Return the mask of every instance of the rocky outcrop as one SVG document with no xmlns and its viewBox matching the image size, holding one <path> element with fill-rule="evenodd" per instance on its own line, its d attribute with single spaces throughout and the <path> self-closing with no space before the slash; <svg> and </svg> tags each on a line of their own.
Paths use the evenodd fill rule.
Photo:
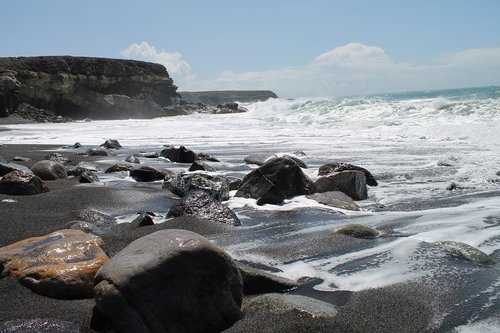
<svg viewBox="0 0 500 333">
<path fill-rule="evenodd" d="M 212 105 L 226 104 L 236 102 L 241 102 L 248 103 L 260 101 L 264 101 L 270 98 L 279 98 L 274 92 L 262 90 L 263 91 L 244 91 L 232 90 L 230 91 L 211 91 L 189 92 L 179 92 L 180 96 L 184 99 L 192 103 L 200 103 Z"/>
<path fill-rule="evenodd" d="M 95 298 L 97 306 L 113 323 L 116 329 L 121 332 L 219 332 L 230 326 L 241 317 L 240 309 L 242 301 L 242 281 L 238 268 L 230 256 L 212 244 L 205 238 L 192 232 L 183 230 L 163 230 L 148 235 L 132 242 L 113 257 L 96 275 Z"/>
<path fill-rule="evenodd" d="M 60 56 L 50 56 L 48 57 L 32 57 L 0 58 L 0 116 L 6 116 L 16 112 L 19 106 L 24 103 L 38 109 L 52 113 L 56 116 L 69 117 L 76 119 L 90 118 L 97 119 L 138 118 L 148 118 L 180 114 L 172 106 L 180 100 L 176 88 L 163 65 L 138 61 L 100 58 Z"/>
</svg>

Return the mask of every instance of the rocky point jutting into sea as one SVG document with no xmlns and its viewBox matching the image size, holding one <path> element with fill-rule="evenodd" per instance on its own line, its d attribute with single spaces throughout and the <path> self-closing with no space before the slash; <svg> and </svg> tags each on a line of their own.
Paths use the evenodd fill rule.
<svg viewBox="0 0 500 333">
<path fill-rule="evenodd" d="M 165 108 L 188 106 L 188 115 L 150 119 L 78 120 L 67 122 L 12 124 L 6 120 L 19 119 L 9 106 L 9 117 L 0 119 L 0 189 L 0 332 L 48 331 L 53 332 L 483 332 L 495 332 L 500 325 L 500 205 L 499 124 L 500 87 L 487 87 L 338 98 L 298 99 L 274 99 L 241 103 L 247 112 L 211 115 L 203 104 L 176 102 L 176 95 Z M 21 92 L 37 85 L 17 79 L 17 74 L 2 74 L 4 84 L 15 76 Z M 33 108 L 51 110 L 56 117 L 65 113 L 31 101 Z M 124 90 L 94 93 L 100 98 L 116 94 L 124 96 Z M 133 98 L 141 93 L 127 92 Z"/>
</svg>

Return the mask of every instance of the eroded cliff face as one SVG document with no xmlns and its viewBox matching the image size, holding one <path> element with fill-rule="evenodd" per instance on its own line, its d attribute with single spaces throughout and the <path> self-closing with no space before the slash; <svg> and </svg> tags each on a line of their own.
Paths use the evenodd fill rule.
<svg viewBox="0 0 500 333">
<path fill-rule="evenodd" d="M 91 118 L 97 119 L 146 118 L 183 114 L 176 106 L 181 98 L 176 92 L 177 89 L 164 66 L 157 64 L 138 61 L 113 59 L 61 56 L 50 57 L 32 57 L 0 58 L 0 116 L 6 117 L 20 109 L 26 109 L 26 105 L 51 112 L 56 116 L 69 117 L 73 119 Z"/>
</svg>

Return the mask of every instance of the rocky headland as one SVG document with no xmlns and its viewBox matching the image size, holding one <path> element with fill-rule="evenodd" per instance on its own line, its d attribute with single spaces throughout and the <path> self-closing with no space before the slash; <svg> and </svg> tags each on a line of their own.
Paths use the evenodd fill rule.
<svg viewBox="0 0 500 333">
<path fill-rule="evenodd" d="M 235 104 L 212 106 L 184 101 L 177 92 L 177 88 L 165 67 L 159 64 L 130 60 L 84 57 L 60 56 L 41 56 L 39 57 L 16 57 L 0 58 L 0 118 L 25 119 L 39 122 L 64 121 L 83 119 L 109 119 L 150 118 L 199 113 L 231 113 L 244 111 Z"/>
</svg>

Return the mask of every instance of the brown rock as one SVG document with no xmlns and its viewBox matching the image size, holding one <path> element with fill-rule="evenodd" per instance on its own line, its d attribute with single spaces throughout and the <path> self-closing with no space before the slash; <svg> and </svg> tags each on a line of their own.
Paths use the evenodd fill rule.
<svg viewBox="0 0 500 333">
<path fill-rule="evenodd" d="M 96 273 L 109 259 L 100 247 L 102 240 L 97 236 L 85 233 L 79 230 L 64 229 L 41 237 L 34 237 L 0 248 L 0 263 L 3 267 L 3 274 L 17 277 L 21 283 L 36 292 L 49 297 L 66 299 L 83 298 L 88 298 L 93 296 L 94 277 Z"/>
</svg>

